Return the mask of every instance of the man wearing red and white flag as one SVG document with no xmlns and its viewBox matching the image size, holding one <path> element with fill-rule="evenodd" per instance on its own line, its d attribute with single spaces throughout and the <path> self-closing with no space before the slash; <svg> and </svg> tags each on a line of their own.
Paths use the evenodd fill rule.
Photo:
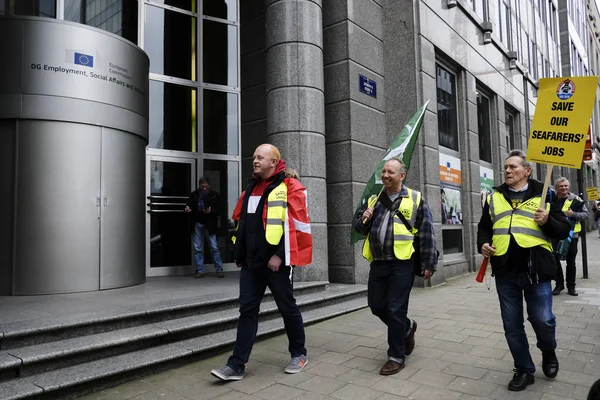
<svg viewBox="0 0 600 400">
<path fill-rule="evenodd" d="M 295 178 L 287 176 L 285 163 L 276 147 L 269 144 L 263 144 L 256 149 L 253 156 L 254 173 L 238 202 L 232 218 L 237 222 L 237 228 L 233 239 L 235 244 L 234 253 L 237 266 L 241 268 L 240 277 L 240 314 L 234 350 L 225 367 L 211 370 L 211 374 L 222 380 L 241 380 L 256 337 L 260 304 L 266 288 L 270 289 L 284 321 L 289 343 L 291 360 L 284 371 L 288 373 L 299 373 L 308 362 L 305 344 L 305 334 L 302 316 L 293 295 L 293 267 L 311 264 L 312 258 L 312 238 L 308 212 L 306 188 Z"/>
</svg>

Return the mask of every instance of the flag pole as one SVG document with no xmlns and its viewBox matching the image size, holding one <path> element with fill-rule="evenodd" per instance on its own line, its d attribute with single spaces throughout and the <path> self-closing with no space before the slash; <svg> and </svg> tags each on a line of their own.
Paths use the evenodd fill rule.
<svg viewBox="0 0 600 400">
<path fill-rule="evenodd" d="M 383 185 L 378 195 L 377 196 L 375 203 L 377 202 L 384 188 Z M 365 224 L 366 220 L 366 218 L 363 218 L 363 225 Z"/>
</svg>

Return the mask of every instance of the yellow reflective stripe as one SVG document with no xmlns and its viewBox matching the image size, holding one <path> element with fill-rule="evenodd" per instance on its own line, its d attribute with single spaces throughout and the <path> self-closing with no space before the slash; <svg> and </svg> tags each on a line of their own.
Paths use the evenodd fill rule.
<svg viewBox="0 0 600 400">
<path fill-rule="evenodd" d="M 272 201 L 268 201 L 268 207 L 280 207 L 287 208 L 287 202 L 285 201 L 279 200 L 276 200 Z"/>
<path fill-rule="evenodd" d="M 494 195 L 489 195 L 488 198 L 489 211 L 492 218 L 493 221 L 496 217 L 495 214 Z"/>
<path fill-rule="evenodd" d="M 548 237 L 541 231 L 533 229 L 520 227 L 512 227 L 511 229 L 511 233 L 515 234 L 526 234 L 543 240 L 548 241 Z"/>
<path fill-rule="evenodd" d="M 531 218 L 535 215 L 535 212 L 533 212 L 521 209 L 517 209 L 513 211 L 515 215 L 518 215 Z"/>
<path fill-rule="evenodd" d="M 500 213 L 492 218 L 492 222 L 495 223 L 502 219 L 503 218 L 511 215 L 513 212 L 512 210 L 508 210 Z"/>
<path fill-rule="evenodd" d="M 410 225 L 414 228 L 416 220 L 416 217 L 418 205 L 420 201 L 420 192 L 409 189 L 412 199 L 413 203 L 413 207 L 410 220 L 408 221 Z"/>
<path fill-rule="evenodd" d="M 412 241 L 414 240 L 414 236 L 406 235 L 400 235 L 394 234 L 393 238 L 395 242 L 396 241 Z"/>
</svg>

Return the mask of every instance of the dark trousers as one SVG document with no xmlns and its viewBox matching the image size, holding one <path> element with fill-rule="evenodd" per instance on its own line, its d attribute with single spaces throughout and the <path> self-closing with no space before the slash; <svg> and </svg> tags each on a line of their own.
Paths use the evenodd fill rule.
<svg viewBox="0 0 600 400">
<path fill-rule="evenodd" d="M 413 266 L 412 261 L 394 260 L 396 261 L 375 261 L 371 263 L 368 285 L 368 304 L 373 314 L 381 319 L 388 327 L 388 356 L 400 359 L 405 359 L 405 338 L 410 329 L 410 322 L 407 315 L 410 294 L 414 281 Z"/>
<path fill-rule="evenodd" d="M 279 271 L 275 272 L 266 267 L 252 268 L 243 266 L 240 273 L 240 293 L 239 297 L 240 307 L 240 313 L 237 331 L 237 336 L 233 354 L 226 364 L 237 372 L 243 372 L 250 356 L 258 328 L 258 316 L 261 302 L 267 287 L 271 290 L 274 299 L 283 318 L 286 332 L 289 340 L 289 351 L 292 357 L 306 355 L 304 326 L 302 316 L 293 295 L 293 288 L 292 269 L 288 266 L 282 266 Z"/>
<path fill-rule="evenodd" d="M 576 259 L 578 248 L 578 238 L 572 238 L 566 260 L 566 287 L 575 287 L 576 273 Z M 557 262 L 556 285 L 559 287 L 565 287 L 565 280 L 560 259 L 560 255 L 556 257 Z"/>
<path fill-rule="evenodd" d="M 555 317 L 552 311 L 552 293 L 551 280 L 537 283 L 531 282 L 526 274 L 522 274 L 514 279 L 510 279 L 496 275 L 495 279 L 504 329 L 509 349 L 513 357 L 515 369 L 521 372 L 535 372 L 535 365 L 531 357 L 529 345 L 524 325 L 523 298 L 525 299 L 528 318 L 535 332 L 537 340 L 537 346 L 542 352 L 556 349 L 555 331 L 556 325 Z"/>
</svg>

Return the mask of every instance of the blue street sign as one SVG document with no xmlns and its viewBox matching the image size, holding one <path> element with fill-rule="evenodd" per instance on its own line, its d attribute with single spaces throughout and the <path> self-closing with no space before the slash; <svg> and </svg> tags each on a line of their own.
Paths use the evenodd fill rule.
<svg viewBox="0 0 600 400">
<path fill-rule="evenodd" d="M 377 88 L 376 83 L 375 81 L 364 76 L 360 74 L 359 75 L 359 88 L 360 92 L 364 93 L 372 97 L 376 98 L 377 96 Z"/>
</svg>

